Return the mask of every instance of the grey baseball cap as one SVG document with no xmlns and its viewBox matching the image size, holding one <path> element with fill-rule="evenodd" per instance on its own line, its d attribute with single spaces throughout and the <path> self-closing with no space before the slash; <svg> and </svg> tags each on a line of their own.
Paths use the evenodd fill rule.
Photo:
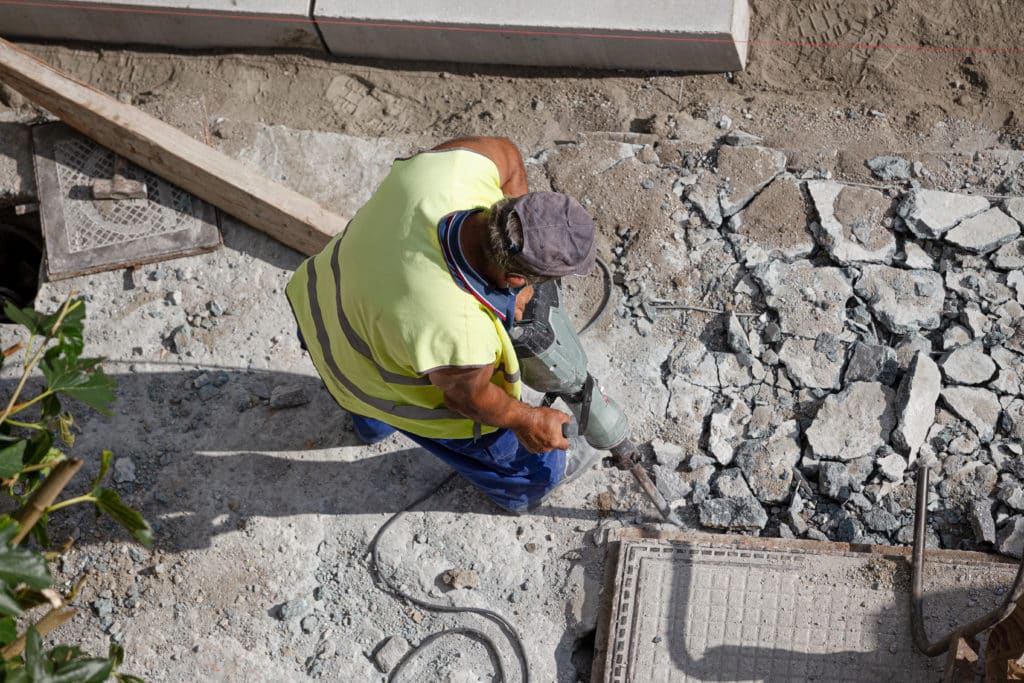
<svg viewBox="0 0 1024 683">
<path fill-rule="evenodd" d="M 518 217 L 522 226 L 523 243 L 516 257 L 517 261 L 535 274 L 552 277 L 559 277 L 572 274 L 583 275 L 590 271 L 595 262 L 596 248 L 594 241 L 595 225 L 589 213 L 571 196 L 553 192 L 532 192 L 512 200 L 511 209 Z"/>
</svg>

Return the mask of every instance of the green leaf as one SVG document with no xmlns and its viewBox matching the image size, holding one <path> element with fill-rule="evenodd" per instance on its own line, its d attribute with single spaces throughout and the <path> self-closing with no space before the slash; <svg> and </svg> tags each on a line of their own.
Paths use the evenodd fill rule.
<svg viewBox="0 0 1024 683">
<path fill-rule="evenodd" d="M 41 656 L 42 642 L 40 635 L 34 626 L 30 626 L 26 632 L 25 643 L 25 655 L 26 671 L 33 681 L 42 681 L 46 675 L 43 657 Z"/>
<path fill-rule="evenodd" d="M 24 465 L 28 466 L 41 464 L 50 453 L 53 447 L 54 437 L 52 433 L 48 431 L 39 431 L 34 434 L 30 440 L 27 454 L 24 459 Z"/>
<path fill-rule="evenodd" d="M 116 386 L 115 382 L 96 366 L 102 359 L 82 359 L 74 363 L 66 358 L 58 358 L 51 361 L 42 361 L 39 366 L 48 384 L 50 391 L 64 394 L 82 402 L 105 414 L 110 414 L 109 405 L 115 398 L 113 390 Z"/>
<path fill-rule="evenodd" d="M 77 660 L 58 668 L 54 673 L 45 679 L 45 683 L 101 683 L 109 678 L 114 667 L 114 661 L 107 659 L 90 658 Z"/>
<path fill-rule="evenodd" d="M 17 626 L 15 619 L 11 617 L 5 617 L 0 620 L 0 646 L 4 646 L 18 638 Z"/>
<path fill-rule="evenodd" d="M 5 305 L 4 311 L 7 317 L 11 322 L 21 325 L 29 330 L 32 335 L 44 334 L 42 323 L 45 317 L 32 308 L 19 309 L 9 302 Z"/>
<path fill-rule="evenodd" d="M 108 658 L 113 660 L 115 667 L 119 667 L 124 661 L 124 648 L 117 643 L 111 641 L 108 652 Z"/>
<path fill-rule="evenodd" d="M 104 450 L 101 455 L 101 460 L 99 472 L 91 485 L 94 497 L 99 495 L 98 487 L 105 478 L 113 461 L 113 453 L 109 450 Z"/>
<path fill-rule="evenodd" d="M 146 683 L 144 679 L 128 674 L 115 673 L 114 675 L 119 683 Z"/>
<path fill-rule="evenodd" d="M 49 394 L 40 401 L 41 415 L 42 418 L 50 418 L 59 415 L 61 412 L 61 403 L 59 397 L 54 394 Z"/>
<path fill-rule="evenodd" d="M 9 587 L 0 581 L 0 615 L 7 616 L 21 616 L 24 612 L 19 603 L 13 596 Z"/>
<path fill-rule="evenodd" d="M 20 657 L 5 661 L 5 676 L 2 683 L 33 683 L 25 669 L 21 663 L 22 661 Z"/>
<path fill-rule="evenodd" d="M 17 442 L 13 445 L 0 449 L 0 478 L 9 478 L 19 473 L 24 465 L 24 456 L 29 442 L 25 440 Z"/>
<path fill-rule="evenodd" d="M 48 587 L 52 584 L 52 578 L 45 560 L 40 554 L 27 550 L 15 547 L 11 547 L 6 544 L 4 548 L 0 548 L 0 579 L 8 584 L 13 586 L 23 583 L 35 589 L 40 589 Z"/>
<path fill-rule="evenodd" d="M 146 520 L 137 512 L 123 503 L 115 491 L 101 488 L 94 491 L 97 507 L 129 531 L 136 540 L 148 547 L 153 543 L 152 529 Z"/>
</svg>

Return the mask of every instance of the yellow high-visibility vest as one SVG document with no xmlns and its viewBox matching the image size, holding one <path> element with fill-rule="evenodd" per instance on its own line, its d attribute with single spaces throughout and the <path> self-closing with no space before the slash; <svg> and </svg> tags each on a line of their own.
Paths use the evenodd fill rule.
<svg viewBox="0 0 1024 683">
<path fill-rule="evenodd" d="M 457 285 L 448 268 L 437 237 L 439 220 L 455 211 L 491 206 L 503 197 L 497 167 L 489 158 L 471 151 L 461 149 L 422 153 L 394 163 L 387 177 L 342 233 L 297 269 L 285 290 L 313 363 L 331 394 L 347 410 L 427 438 L 468 438 L 495 431 L 494 426 L 478 425 L 445 407 L 442 392 L 429 382 L 428 373 L 436 369 L 494 367 L 493 382 L 517 400 L 521 390 L 518 361 L 510 339 L 500 320 L 471 294 Z"/>
</svg>

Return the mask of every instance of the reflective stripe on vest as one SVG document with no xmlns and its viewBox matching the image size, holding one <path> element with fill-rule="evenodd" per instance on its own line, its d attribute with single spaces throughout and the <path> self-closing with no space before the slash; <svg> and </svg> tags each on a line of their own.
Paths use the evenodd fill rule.
<svg viewBox="0 0 1024 683">
<path fill-rule="evenodd" d="M 310 303 L 310 313 L 316 332 L 316 337 L 326 364 L 330 370 L 333 378 L 359 400 L 384 413 L 405 419 L 418 420 L 464 420 L 465 416 L 447 409 L 434 409 L 415 406 L 401 405 L 371 396 L 362 391 L 344 375 L 330 352 L 330 339 L 322 315 L 316 287 L 317 283 L 317 274 L 313 259 L 309 259 L 306 264 L 307 272 L 307 292 Z M 337 246 L 332 257 L 332 268 L 337 266 Z"/>
</svg>

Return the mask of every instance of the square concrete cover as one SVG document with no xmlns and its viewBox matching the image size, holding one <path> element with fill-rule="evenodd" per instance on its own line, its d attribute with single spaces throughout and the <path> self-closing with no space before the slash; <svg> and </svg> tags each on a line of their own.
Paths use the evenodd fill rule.
<svg viewBox="0 0 1024 683">
<path fill-rule="evenodd" d="M 747 0 L 648 0 L 640 4 L 615 0 L 509 0 L 500 3 L 454 2 L 447 0 L 317 0 L 314 14 L 329 50 L 336 55 L 474 63 L 706 72 L 742 70 L 746 62 L 749 15 Z"/>
<path fill-rule="evenodd" d="M 108 0 L 104 2 L 91 2 L 0 4 L 0 23 L 4 38 L 68 40 L 129 45 L 156 45 L 182 49 L 257 48 L 323 49 L 311 19 L 311 0 Z"/>
<path fill-rule="evenodd" d="M 619 545 L 607 632 L 607 653 L 593 680 L 608 683 L 678 683 L 696 681 L 808 681 L 940 681 L 945 659 L 923 657 L 912 646 L 909 610 L 910 569 L 905 549 L 694 534 L 669 534 L 669 539 L 628 538 Z M 1017 564 L 975 553 L 937 551 L 929 554 L 926 576 L 926 620 L 933 638 L 992 609 L 1013 581 Z"/>
<path fill-rule="evenodd" d="M 148 198 L 124 200 L 93 200 L 92 185 L 95 180 L 109 180 L 113 174 L 115 157 L 113 153 L 61 123 L 33 127 L 36 180 L 40 201 L 40 214 L 46 250 L 47 273 L 52 280 L 209 251 L 221 245 L 215 208 L 145 170 L 130 164 L 122 171 L 126 178 L 145 181 Z"/>
</svg>

